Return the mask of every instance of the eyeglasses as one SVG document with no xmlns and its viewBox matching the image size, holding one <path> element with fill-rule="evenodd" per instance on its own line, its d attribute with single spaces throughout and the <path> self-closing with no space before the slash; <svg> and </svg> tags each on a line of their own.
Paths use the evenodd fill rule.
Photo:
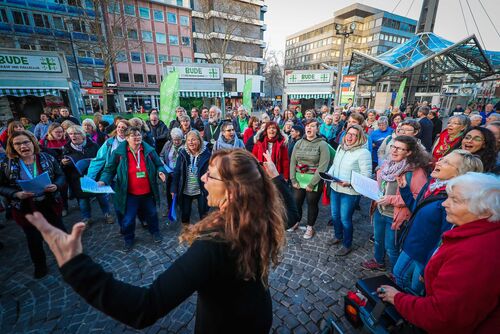
<svg viewBox="0 0 500 334">
<path fill-rule="evenodd" d="M 402 133 L 412 133 L 416 131 L 412 128 L 413 129 L 407 129 L 399 128 L 397 131 L 397 132 Z"/>
<path fill-rule="evenodd" d="M 472 135 L 468 135 L 464 137 L 464 140 L 471 141 L 469 140 L 473 141 L 478 142 L 482 142 L 485 140 L 480 136 L 475 136 L 473 137 Z"/>
<path fill-rule="evenodd" d="M 229 132 L 233 132 L 236 130 L 232 129 L 227 129 L 224 131 Z"/>
<path fill-rule="evenodd" d="M 25 141 L 19 142 L 15 142 L 11 143 L 16 147 L 27 146 L 34 143 L 31 142 L 33 141 L 27 140 Z"/>
<path fill-rule="evenodd" d="M 206 174 L 207 178 L 219 181 L 223 181 L 222 179 L 211 176 L 209 171 L 208 170 Z"/>
<path fill-rule="evenodd" d="M 348 131 L 348 134 L 347 132 L 345 136 L 348 137 L 356 137 L 357 136 L 357 132 L 356 134 L 350 133 Z"/>
<path fill-rule="evenodd" d="M 68 135 L 70 136 L 74 135 L 81 136 L 84 134 L 78 132 L 74 133 L 74 132 L 69 133 L 71 132 L 68 132 Z"/>
<path fill-rule="evenodd" d="M 408 151 L 407 149 L 400 147 L 398 147 L 394 145 L 390 145 L 390 149 L 391 149 L 397 152 L 403 152 Z"/>
</svg>

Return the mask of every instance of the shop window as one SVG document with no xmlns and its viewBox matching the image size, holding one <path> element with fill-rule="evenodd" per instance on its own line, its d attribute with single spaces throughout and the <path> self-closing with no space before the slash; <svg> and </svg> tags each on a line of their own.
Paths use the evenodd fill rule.
<svg viewBox="0 0 500 334">
<path fill-rule="evenodd" d="M 50 24 L 48 16 L 43 14 L 33 14 L 33 17 L 35 26 L 45 28 L 51 28 L 51 24 Z"/>
<path fill-rule="evenodd" d="M 237 90 L 237 79 L 235 78 L 224 78 L 224 91 L 229 92 L 236 92 Z"/>
<path fill-rule="evenodd" d="M 150 12 L 149 8 L 143 7 L 139 7 L 139 16 L 144 19 L 150 19 Z"/>
<path fill-rule="evenodd" d="M 142 40 L 145 42 L 153 42 L 153 35 L 151 31 L 142 31 Z"/>
<path fill-rule="evenodd" d="M 128 73 L 119 73 L 119 78 L 120 82 L 130 82 L 129 75 Z"/>
<path fill-rule="evenodd" d="M 127 56 L 125 52 L 118 52 L 116 57 L 116 61 L 119 62 L 126 62 L 127 60 Z"/>
<path fill-rule="evenodd" d="M 133 75 L 134 79 L 134 82 L 137 83 L 144 83 L 144 78 L 143 74 L 135 74 Z"/>
<path fill-rule="evenodd" d="M 133 29 L 130 29 L 128 32 L 128 38 L 131 39 L 137 40 L 138 39 L 138 35 L 137 30 Z"/>
<path fill-rule="evenodd" d="M 167 19 L 169 24 L 177 24 L 177 18 L 176 14 L 168 12 L 167 15 Z"/>
<path fill-rule="evenodd" d="M 185 26 L 189 26 L 189 18 L 190 17 L 181 15 L 180 18 L 180 25 Z"/>
<path fill-rule="evenodd" d="M 177 56 L 171 56 L 171 61 L 174 62 L 180 62 L 181 60 L 181 58 Z"/>
<path fill-rule="evenodd" d="M 125 14 L 130 16 L 134 16 L 136 15 L 135 12 L 135 6 L 130 4 L 125 4 L 124 6 L 124 10 Z"/>
<path fill-rule="evenodd" d="M 160 33 L 156 32 L 156 42 L 160 44 L 166 44 L 166 34 L 162 33 Z"/>
<path fill-rule="evenodd" d="M 147 77 L 148 83 L 155 84 L 157 84 L 157 76 L 155 75 L 148 74 Z"/>
<path fill-rule="evenodd" d="M 29 50 L 36 50 L 36 46 L 35 44 L 31 44 L 31 42 L 27 41 L 20 41 L 19 43 L 20 49 Z"/>
<path fill-rule="evenodd" d="M 168 55 L 160 54 L 158 57 L 158 62 L 159 64 L 163 64 L 163 62 L 167 62 L 168 60 Z"/>
<path fill-rule="evenodd" d="M 183 37 L 181 37 L 182 45 L 185 46 L 190 46 L 191 42 L 190 41 L 190 37 L 181 36 Z"/>
<path fill-rule="evenodd" d="M 178 36 L 176 35 L 169 35 L 169 41 L 170 45 L 179 45 L 179 43 Z"/>
<path fill-rule="evenodd" d="M 145 53 L 145 62 L 151 64 L 155 64 L 155 55 L 151 53 Z"/>
<path fill-rule="evenodd" d="M 53 16 L 53 22 L 55 29 L 60 30 L 67 30 L 66 27 L 65 22 L 62 17 L 57 16 Z"/>
<path fill-rule="evenodd" d="M 131 59 L 131 61 L 134 62 L 141 62 L 141 53 L 139 52 L 132 52 L 130 53 Z"/>
<path fill-rule="evenodd" d="M 163 22 L 164 20 L 164 15 L 163 11 L 159 10 L 154 10 L 154 20 L 156 21 Z"/>
<path fill-rule="evenodd" d="M 30 25 L 29 17 L 27 13 L 25 12 L 17 11 L 13 10 L 11 11 L 13 18 L 15 24 L 24 25 Z"/>
</svg>

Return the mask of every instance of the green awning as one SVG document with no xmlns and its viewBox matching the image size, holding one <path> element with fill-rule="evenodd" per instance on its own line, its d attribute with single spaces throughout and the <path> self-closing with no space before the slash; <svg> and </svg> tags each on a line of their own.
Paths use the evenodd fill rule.
<svg viewBox="0 0 500 334">
<path fill-rule="evenodd" d="M 180 91 L 180 97 L 192 97 L 201 98 L 199 97 L 216 98 L 226 97 L 230 96 L 230 92 L 214 91 Z"/>
<path fill-rule="evenodd" d="M 334 94 L 332 93 L 289 93 L 288 96 L 289 98 L 294 99 L 325 99 L 334 98 Z"/>
<path fill-rule="evenodd" d="M 33 88 L 29 89 L 0 89 L 0 96 L 6 96 L 8 95 L 21 97 L 30 95 L 35 96 L 42 97 L 50 95 L 55 96 L 60 96 L 60 94 L 59 90 L 55 89 L 38 89 Z"/>
</svg>

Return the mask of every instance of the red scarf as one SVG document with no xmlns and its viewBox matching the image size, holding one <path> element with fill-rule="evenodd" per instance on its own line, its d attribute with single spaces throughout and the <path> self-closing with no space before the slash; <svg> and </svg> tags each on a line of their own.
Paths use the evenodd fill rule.
<svg viewBox="0 0 500 334">
<path fill-rule="evenodd" d="M 431 191 L 431 184 L 435 183 L 436 181 L 436 179 L 432 179 L 428 186 L 426 191 L 423 197 L 425 199 L 432 195 L 435 196 L 438 194 L 446 191 L 446 185 L 439 187 Z"/>
<path fill-rule="evenodd" d="M 271 156 L 272 160 L 276 165 L 279 157 L 279 149 L 283 141 L 278 141 L 278 136 L 276 136 L 272 139 L 271 139 L 266 135 L 264 138 L 263 142 L 264 148 L 263 152 L 267 152 L 268 147 L 269 143 L 272 143 L 272 149 Z M 262 155 L 262 161 L 265 161 L 265 159 Z"/>
<path fill-rule="evenodd" d="M 442 157 L 449 153 L 451 149 L 453 149 L 461 141 L 463 133 L 460 133 L 457 137 L 453 138 L 451 138 L 448 132 L 448 130 L 445 130 L 440 136 L 437 144 L 433 152 L 433 157 L 437 160 Z"/>
</svg>

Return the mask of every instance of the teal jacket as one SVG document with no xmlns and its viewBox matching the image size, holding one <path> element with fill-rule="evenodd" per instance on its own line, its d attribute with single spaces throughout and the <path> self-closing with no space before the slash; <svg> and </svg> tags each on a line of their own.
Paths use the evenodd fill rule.
<svg viewBox="0 0 500 334">
<path fill-rule="evenodd" d="M 125 214 L 128 191 L 128 160 L 127 149 L 128 143 L 125 141 L 119 145 L 117 149 L 113 152 L 112 157 L 107 163 L 101 176 L 100 180 L 107 184 L 111 184 L 114 177 L 116 174 L 116 182 L 114 183 L 113 190 L 115 191 L 114 200 L 115 209 L 122 214 Z M 149 181 L 154 197 L 157 203 L 159 202 L 158 175 L 159 172 L 167 173 L 161 160 L 153 147 L 143 142 L 144 153 Z"/>
</svg>

